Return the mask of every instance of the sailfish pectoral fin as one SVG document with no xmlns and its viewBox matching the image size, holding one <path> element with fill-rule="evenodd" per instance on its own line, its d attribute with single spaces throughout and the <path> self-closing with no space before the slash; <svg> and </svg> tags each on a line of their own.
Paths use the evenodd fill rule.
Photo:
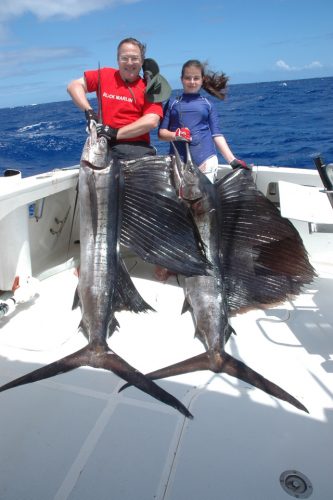
<svg viewBox="0 0 333 500">
<path fill-rule="evenodd" d="M 189 411 L 179 400 L 160 387 L 151 380 L 130 365 L 123 359 L 111 350 L 106 344 L 95 348 L 89 344 L 80 350 L 59 360 L 31 372 L 1 386 L 0 392 L 23 385 L 35 382 L 55 376 L 59 374 L 65 373 L 82 366 L 89 366 L 95 368 L 101 368 L 112 372 L 127 381 L 129 384 L 134 386 L 158 400 L 176 409 L 185 416 L 189 418 L 194 418 Z"/>
<path fill-rule="evenodd" d="M 239 360 L 231 356 L 224 351 L 220 352 L 215 352 L 209 351 L 183 361 L 146 374 L 146 377 L 154 380 L 187 373 L 204 370 L 209 370 L 215 373 L 224 373 L 244 381 L 265 392 L 270 395 L 287 402 L 299 409 L 308 413 L 308 411 L 303 404 L 280 387 L 267 379 L 255 371 Z M 121 391 L 129 385 L 127 384 L 120 389 Z"/>
</svg>

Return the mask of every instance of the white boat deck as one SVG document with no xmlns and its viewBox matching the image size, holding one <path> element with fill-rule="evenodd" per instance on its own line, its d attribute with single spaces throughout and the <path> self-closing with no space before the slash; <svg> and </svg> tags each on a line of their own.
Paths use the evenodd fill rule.
<svg viewBox="0 0 333 500">
<path fill-rule="evenodd" d="M 317 280 L 295 300 L 266 311 L 256 311 L 231 319 L 238 336 L 230 340 L 227 350 L 298 398 L 310 411 L 306 414 L 236 379 L 207 372 L 189 374 L 158 382 L 187 405 L 194 416 L 193 420 L 184 419 L 177 411 L 132 388 L 117 394 L 124 381 L 107 372 L 84 368 L 40 382 L 16 388 L 0 394 L 0 496 L 1 500 L 267 500 L 287 500 L 292 497 L 280 486 L 280 475 L 286 471 L 296 471 L 310 480 L 304 495 L 302 479 L 294 481 L 295 497 L 328 500 L 332 498 L 333 430 L 333 326 L 332 289 L 333 267 L 321 265 Z M 19 306 L 12 314 L 0 320 L 0 384 L 73 352 L 87 343 L 77 331 L 81 311 L 71 309 L 77 278 L 71 269 L 42 280 L 38 297 L 31 303 Z M 165 284 L 135 276 L 135 266 L 132 271 L 134 282 L 144 298 L 157 312 L 144 314 L 122 313 L 117 315 L 121 328 L 110 340 L 111 348 L 141 371 L 146 372 L 186 358 L 203 350 L 201 343 L 193 338 L 194 330 L 190 313 L 180 315 L 184 294 L 173 277 Z M 146 265 L 147 279 L 153 267 Z M 135 261 L 127 261 L 130 270 Z"/>
</svg>

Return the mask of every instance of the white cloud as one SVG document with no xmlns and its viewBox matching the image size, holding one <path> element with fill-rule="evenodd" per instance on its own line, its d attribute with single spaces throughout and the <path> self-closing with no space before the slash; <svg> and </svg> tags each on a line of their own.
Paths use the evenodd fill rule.
<svg viewBox="0 0 333 500">
<path fill-rule="evenodd" d="M 300 66 L 292 66 L 287 63 L 283 60 L 280 60 L 276 61 L 275 65 L 277 68 L 292 72 L 293 71 L 300 71 L 305 70 L 318 68 L 322 68 L 324 66 L 318 61 L 314 61 L 306 65 Z"/>
<path fill-rule="evenodd" d="M 20 51 L 0 52 L 0 78 L 5 78 L 11 76 L 16 76 L 22 74 L 35 74 L 36 72 L 45 71 L 40 65 L 44 63 L 49 63 L 55 61 L 62 61 L 67 59 L 86 55 L 85 51 L 81 49 L 68 47 L 64 47 L 44 48 L 36 47 Z M 37 63 L 38 65 L 37 69 L 30 66 Z"/>
<path fill-rule="evenodd" d="M 275 66 L 279 68 L 280 69 L 284 69 L 289 71 L 293 69 L 286 63 L 286 62 L 282 60 L 278 60 L 275 64 Z"/>
<path fill-rule="evenodd" d="M 4 21 L 14 17 L 20 16 L 27 13 L 30 13 L 43 20 L 51 17 L 58 16 L 68 18 L 78 17 L 93 11 L 120 4 L 134 3 L 142 0 L 57 0 L 1 0 L 0 9 L 0 21 Z"/>
<path fill-rule="evenodd" d="M 314 61 L 312 62 L 303 68 L 308 69 L 317 68 L 321 68 L 324 66 L 318 61 Z"/>
</svg>

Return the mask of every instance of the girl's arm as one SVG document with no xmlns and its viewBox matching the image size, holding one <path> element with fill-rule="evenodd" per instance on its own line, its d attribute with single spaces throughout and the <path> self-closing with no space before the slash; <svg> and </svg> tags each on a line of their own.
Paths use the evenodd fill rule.
<svg viewBox="0 0 333 500">
<path fill-rule="evenodd" d="M 163 128 L 160 128 L 158 132 L 158 136 L 160 140 L 167 141 L 174 141 L 175 139 L 176 132 L 175 131 L 171 131 L 167 129 Z"/>
<path fill-rule="evenodd" d="M 214 142 L 217 148 L 229 165 L 235 158 L 235 156 L 232 152 L 226 140 L 223 135 L 221 135 L 213 137 Z"/>
<path fill-rule="evenodd" d="M 228 145 L 223 135 L 220 135 L 213 138 L 216 146 L 225 159 L 232 168 L 243 168 L 247 170 L 251 170 L 251 166 L 250 168 L 244 161 L 239 159 L 235 157 Z"/>
</svg>

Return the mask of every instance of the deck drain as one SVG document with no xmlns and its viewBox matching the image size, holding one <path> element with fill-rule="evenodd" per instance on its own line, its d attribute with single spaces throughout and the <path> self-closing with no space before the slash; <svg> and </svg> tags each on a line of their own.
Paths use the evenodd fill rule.
<svg viewBox="0 0 333 500">
<path fill-rule="evenodd" d="M 313 491 L 313 487 L 309 479 L 305 475 L 298 471 L 294 470 L 284 471 L 280 476 L 280 483 L 285 492 L 292 496 L 296 498 L 301 498 L 301 499 L 310 497 Z"/>
</svg>

